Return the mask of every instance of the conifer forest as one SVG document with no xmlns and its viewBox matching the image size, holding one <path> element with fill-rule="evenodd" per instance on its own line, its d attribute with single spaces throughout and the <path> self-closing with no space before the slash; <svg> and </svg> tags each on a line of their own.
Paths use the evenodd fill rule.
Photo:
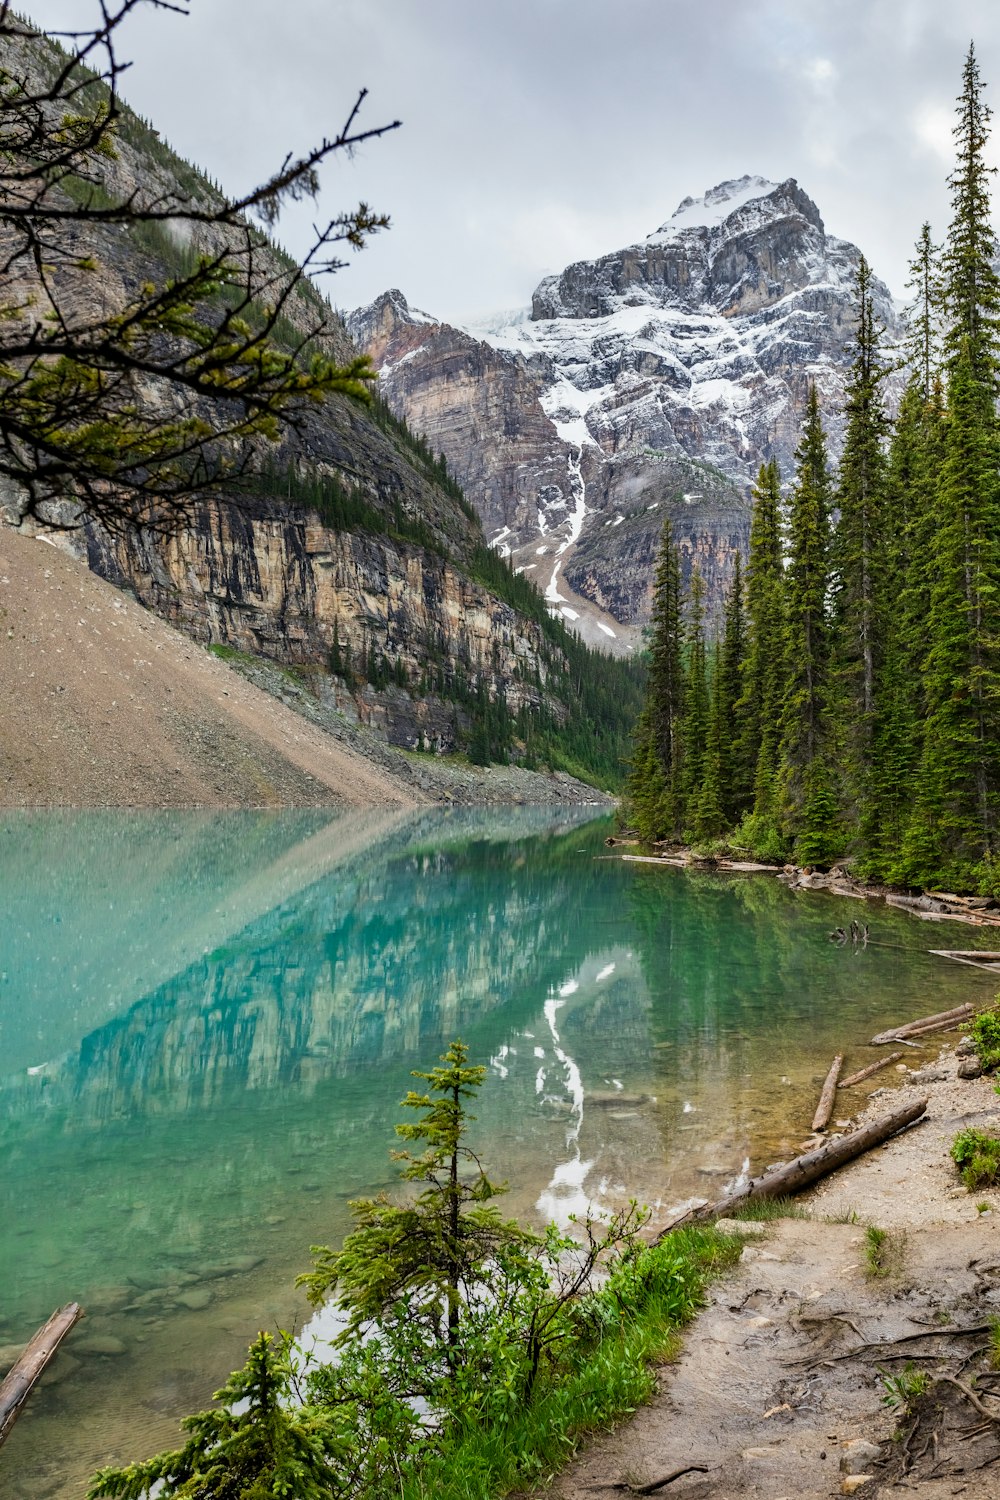
<svg viewBox="0 0 1000 1500">
<path fill-rule="evenodd" d="M 876 882 L 996 894 L 1000 886 L 1000 421 L 1000 293 L 987 158 L 991 114 L 973 47 L 964 66 L 954 132 L 957 159 L 949 179 L 952 217 L 942 246 L 923 225 L 912 263 L 906 347 L 890 348 L 873 308 L 872 273 L 863 256 L 855 274 L 856 330 L 844 403 L 845 435 L 839 466 L 830 465 L 818 392 L 812 387 L 792 475 L 782 475 L 774 462 L 762 465 L 756 482 L 749 555 L 736 567 L 719 639 L 707 639 L 699 576 L 683 597 L 678 556 L 666 523 L 657 569 L 647 696 L 638 722 L 625 814 L 644 840 L 726 844 L 759 857 L 824 867 L 849 856 L 863 876 Z M 906 385 L 894 413 L 888 399 L 889 377 L 902 366 Z"/>
</svg>

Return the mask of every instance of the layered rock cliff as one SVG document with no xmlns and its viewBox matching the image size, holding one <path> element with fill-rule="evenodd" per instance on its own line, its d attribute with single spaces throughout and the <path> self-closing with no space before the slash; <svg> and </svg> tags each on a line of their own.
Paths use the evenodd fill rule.
<svg viewBox="0 0 1000 1500">
<path fill-rule="evenodd" d="M 573 608 L 560 594 L 560 575 L 582 596 L 627 625 L 648 619 L 648 593 L 633 568 L 651 555 L 664 512 L 672 515 L 687 565 L 698 555 L 716 601 L 730 574 L 733 552 L 746 549 L 749 521 L 748 488 L 761 462 L 774 457 L 789 476 L 808 385 L 817 383 L 834 454 L 843 429 L 840 408 L 853 328 L 853 281 L 860 255 L 858 248 L 827 234 L 819 210 L 798 184 L 744 176 L 682 203 L 671 218 L 641 244 L 573 265 L 538 285 L 530 311 L 461 329 L 412 311 L 396 290 L 348 317 L 348 328 L 376 362 L 385 399 L 446 458 L 482 517 L 489 535 L 545 586 L 554 608 Z M 887 289 L 876 283 L 877 312 L 893 338 L 898 321 Z"/>
</svg>

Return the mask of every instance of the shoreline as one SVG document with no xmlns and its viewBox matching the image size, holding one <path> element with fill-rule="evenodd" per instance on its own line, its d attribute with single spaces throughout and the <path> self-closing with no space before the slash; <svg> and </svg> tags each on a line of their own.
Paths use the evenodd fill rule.
<svg viewBox="0 0 1000 1500">
<path fill-rule="evenodd" d="M 716 856 L 700 856 L 692 848 L 673 848 L 670 853 L 654 854 L 613 853 L 602 857 L 704 873 L 770 875 L 794 891 L 823 891 L 829 894 L 869 902 L 878 902 L 910 913 L 921 920 L 932 922 L 953 921 L 983 928 L 1000 927 L 1000 900 L 938 891 L 926 891 L 916 896 L 899 887 L 873 884 L 856 879 L 841 865 L 836 865 L 828 872 L 815 871 L 809 866 L 782 865 Z M 608 848 L 643 847 L 640 842 L 612 835 L 605 841 Z"/>
</svg>

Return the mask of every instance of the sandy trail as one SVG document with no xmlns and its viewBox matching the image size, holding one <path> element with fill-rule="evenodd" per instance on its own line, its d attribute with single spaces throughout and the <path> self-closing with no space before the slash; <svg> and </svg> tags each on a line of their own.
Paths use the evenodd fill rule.
<svg viewBox="0 0 1000 1500">
<path fill-rule="evenodd" d="M 269 807 L 340 806 L 401 807 L 427 800 L 257 688 L 53 544 L 0 528 L 0 806 Z"/>
</svg>

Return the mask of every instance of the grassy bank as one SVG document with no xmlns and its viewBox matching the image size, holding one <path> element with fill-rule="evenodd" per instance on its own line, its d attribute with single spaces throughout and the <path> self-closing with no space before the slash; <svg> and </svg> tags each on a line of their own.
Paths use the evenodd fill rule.
<svg viewBox="0 0 1000 1500">
<path fill-rule="evenodd" d="M 444 1436 L 439 1449 L 403 1478 L 399 1494 L 406 1500 L 490 1500 L 519 1487 L 543 1481 L 566 1463 L 583 1438 L 629 1415 L 654 1393 L 656 1366 L 675 1356 L 680 1346 L 679 1333 L 704 1303 L 708 1282 L 739 1260 L 743 1241 L 710 1228 L 688 1228 L 671 1233 L 662 1244 L 643 1248 L 618 1266 L 603 1288 L 580 1304 L 580 1336 L 551 1364 L 528 1406 L 518 1404 L 487 1423 L 459 1422 Z"/>
</svg>

